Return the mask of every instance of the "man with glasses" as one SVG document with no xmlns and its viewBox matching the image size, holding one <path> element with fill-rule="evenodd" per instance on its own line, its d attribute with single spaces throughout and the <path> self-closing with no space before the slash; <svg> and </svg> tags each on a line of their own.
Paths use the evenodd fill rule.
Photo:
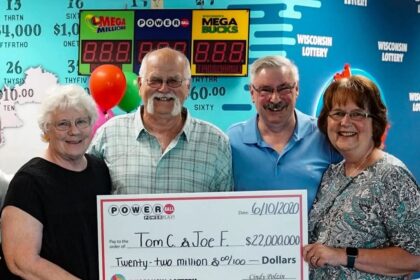
<svg viewBox="0 0 420 280">
<path fill-rule="evenodd" d="M 329 144 L 325 136 L 319 132 L 315 118 L 304 114 L 295 108 L 296 102 L 299 92 L 299 76 L 297 66 L 288 59 L 281 56 L 268 56 L 256 60 L 250 68 L 251 82 L 249 86 L 251 97 L 256 109 L 257 114 L 247 121 L 235 124 L 228 129 L 228 134 L 232 149 L 233 161 L 234 189 L 238 191 L 297 189 L 306 189 L 308 193 L 308 212 L 313 202 L 323 173 L 330 163 L 339 161 L 340 157 Z"/>
<path fill-rule="evenodd" d="M 183 105 L 188 96 L 191 82 L 191 73 L 189 61 L 182 53 L 169 48 L 163 48 L 149 53 L 144 57 L 139 74 L 139 89 L 143 104 L 135 113 L 114 117 L 105 124 L 97 131 L 90 148 L 90 152 L 104 159 L 109 168 L 113 184 L 113 194 L 153 193 L 230 191 L 233 187 L 231 150 L 227 137 L 221 130 L 211 124 L 192 117 L 188 111 Z"/>
</svg>

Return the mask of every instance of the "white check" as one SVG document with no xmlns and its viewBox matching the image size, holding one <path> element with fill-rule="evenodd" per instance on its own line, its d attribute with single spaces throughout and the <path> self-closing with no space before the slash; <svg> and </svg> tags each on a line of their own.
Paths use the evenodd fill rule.
<svg viewBox="0 0 420 280">
<path fill-rule="evenodd" d="M 98 197 L 99 266 L 101 280 L 210 280 L 303 279 L 308 279 L 308 267 L 301 255 L 303 245 L 307 243 L 307 206 L 306 191 L 300 190 L 286 191 L 207 193 L 141 195 L 111 195 Z"/>
</svg>

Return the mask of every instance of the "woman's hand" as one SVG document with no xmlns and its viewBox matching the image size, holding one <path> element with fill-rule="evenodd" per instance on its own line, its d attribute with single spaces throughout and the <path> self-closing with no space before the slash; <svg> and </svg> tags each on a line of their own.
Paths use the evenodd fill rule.
<svg viewBox="0 0 420 280">
<path fill-rule="evenodd" d="M 324 267 L 327 265 L 336 266 L 343 265 L 347 265 L 347 258 L 346 253 L 344 248 L 335 248 L 324 245 L 320 243 L 315 243 L 313 244 L 309 244 L 303 247 L 303 257 L 305 261 L 309 263 L 312 267 L 316 268 L 320 267 Z"/>
</svg>

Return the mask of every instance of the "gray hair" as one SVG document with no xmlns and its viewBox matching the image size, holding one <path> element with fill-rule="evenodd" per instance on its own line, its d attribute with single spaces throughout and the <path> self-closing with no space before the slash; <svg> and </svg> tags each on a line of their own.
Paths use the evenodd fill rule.
<svg viewBox="0 0 420 280">
<path fill-rule="evenodd" d="M 274 69 L 281 69 L 285 68 L 290 71 L 290 75 L 291 74 L 293 79 L 297 82 L 299 82 L 299 72 L 297 67 L 292 61 L 287 58 L 283 56 L 267 56 L 258 59 L 252 64 L 250 69 L 251 81 L 253 81 L 256 75 L 258 75 L 261 70 L 269 68 Z"/>
<path fill-rule="evenodd" d="M 181 52 L 177 50 L 168 47 L 164 47 L 164 48 L 159 49 L 148 52 L 144 57 L 141 64 L 139 71 L 139 77 L 143 79 L 144 79 L 147 71 L 147 67 L 148 59 L 154 55 L 155 55 L 160 52 L 163 52 L 167 54 L 164 54 L 168 56 L 170 55 L 174 56 L 174 55 L 178 57 L 178 59 L 181 59 L 184 64 L 184 69 L 183 78 L 188 80 L 191 79 L 191 74 L 190 63 L 187 57 Z"/>
<path fill-rule="evenodd" d="M 92 98 L 81 86 L 74 84 L 69 84 L 67 85 L 59 85 L 51 89 L 48 94 L 43 101 L 41 105 L 40 113 L 38 119 L 38 124 L 41 129 L 43 133 L 43 137 L 45 140 L 45 134 L 47 130 L 47 125 L 51 120 L 52 114 L 58 111 L 70 109 L 81 110 L 86 112 L 90 120 L 91 124 L 95 123 L 97 116 L 97 112 L 96 105 Z"/>
</svg>

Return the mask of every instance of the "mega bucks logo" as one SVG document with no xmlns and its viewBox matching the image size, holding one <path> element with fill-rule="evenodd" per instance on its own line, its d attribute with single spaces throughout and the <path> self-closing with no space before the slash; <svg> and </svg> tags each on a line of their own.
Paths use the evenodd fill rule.
<svg viewBox="0 0 420 280">
<path fill-rule="evenodd" d="M 227 18 L 223 16 L 203 16 L 202 21 L 202 33 L 238 33 L 238 25 L 235 19 L 236 18 Z"/>
</svg>

